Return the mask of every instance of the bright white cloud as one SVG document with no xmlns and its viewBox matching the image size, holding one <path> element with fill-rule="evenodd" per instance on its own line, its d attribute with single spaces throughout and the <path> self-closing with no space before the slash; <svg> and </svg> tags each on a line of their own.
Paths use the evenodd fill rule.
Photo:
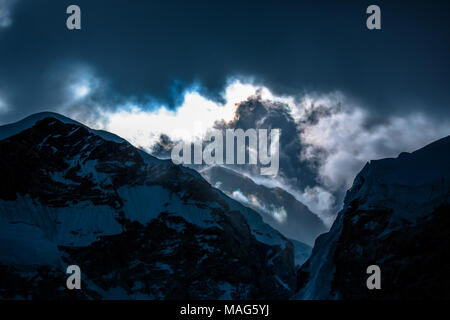
<svg viewBox="0 0 450 320">
<path fill-rule="evenodd" d="M 78 84 L 73 86 L 73 93 L 75 98 L 77 99 L 81 99 L 85 97 L 89 94 L 90 90 L 89 86 L 86 84 Z"/>
<path fill-rule="evenodd" d="M 102 118 L 106 121 L 95 124 L 102 129 L 113 132 L 127 139 L 136 146 L 144 148 L 148 150 L 158 139 L 161 133 L 166 134 L 175 140 L 193 141 L 197 138 L 201 138 L 205 134 L 208 129 L 212 128 L 215 122 L 222 120 L 227 122 L 233 119 L 237 108 L 236 104 L 255 94 L 258 88 L 249 84 L 244 84 L 239 81 L 235 81 L 228 86 L 223 94 L 224 104 L 218 103 L 203 96 L 199 93 L 195 91 L 187 91 L 184 95 L 183 103 L 175 110 L 170 110 L 164 106 L 152 111 L 146 111 L 144 107 L 136 105 L 129 105 L 125 106 L 119 111 L 102 111 Z"/>
<path fill-rule="evenodd" d="M 272 206 L 268 208 L 262 204 L 260 202 L 256 196 L 250 194 L 248 198 L 239 190 L 235 190 L 231 195 L 234 199 L 242 203 L 247 204 L 256 208 L 260 210 L 273 217 L 277 222 L 281 224 L 286 222 L 288 215 L 284 207 L 278 207 Z"/>
<path fill-rule="evenodd" d="M 232 197 L 238 201 L 241 202 L 250 204 L 251 203 L 248 198 L 245 195 L 244 196 L 240 190 L 237 190 L 232 193 Z"/>
<path fill-rule="evenodd" d="M 69 104 L 76 102 L 85 98 L 90 94 L 100 87 L 100 80 L 93 75 L 92 71 L 85 67 L 79 67 L 77 71 L 73 73 L 69 79 L 67 80 L 68 82 L 67 88 L 69 96 Z"/>
<path fill-rule="evenodd" d="M 279 208 L 272 208 L 274 209 L 270 211 L 269 214 L 272 215 L 275 220 L 279 223 L 283 223 L 285 222 L 287 218 L 287 214 L 283 206 Z"/>
<path fill-rule="evenodd" d="M 267 186 L 265 187 L 273 188 L 277 187 L 284 190 L 294 196 L 299 201 L 305 205 L 323 221 L 327 227 L 331 227 L 335 217 L 329 210 L 335 205 L 335 198 L 330 192 L 319 186 L 316 186 L 312 188 L 307 188 L 303 191 L 301 191 L 292 186 L 279 175 L 275 179 L 262 176 L 251 176 L 244 172 L 240 173 L 249 178 L 257 184 Z M 250 195 L 250 202 L 256 206 L 260 203 L 255 201 Z"/>
</svg>

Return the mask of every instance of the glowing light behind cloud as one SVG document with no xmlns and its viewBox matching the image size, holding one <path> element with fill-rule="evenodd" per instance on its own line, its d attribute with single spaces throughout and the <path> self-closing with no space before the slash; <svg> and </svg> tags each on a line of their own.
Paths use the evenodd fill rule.
<svg viewBox="0 0 450 320">
<path fill-rule="evenodd" d="M 86 98 L 100 88 L 100 81 L 88 67 L 82 66 L 77 66 L 76 70 L 71 75 L 67 80 L 67 87 L 69 99 L 69 105 L 73 103 L 78 102 Z"/>
<path fill-rule="evenodd" d="M 166 134 L 173 140 L 193 141 L 201 137 L 218 121 L 231 121 L 234 117 L 238 104 L 257 94 L 263 99 L 286 104 L 292 117 L 299 129 L 299 137 L 293 137 L 301 146 L 301 154 L 291 154 L 287 156 L 306 160 L 314 166 L 320 184 L 300 190 L 279 175 L 276 179 L 269 179 L 259 176 L 249 176 L 257 183 L 272 187 L 277 186 L 289 192 L 306 205 L 324 221 L 329 227 L 334 219 L 336 199 L 334 194 L 339 190 L 345 190 L 350 187 L 355 176 L 369 160 L 396 156 L 403 151 L 412 151 L 449 134 L 449 124 L 431 119 L 423 114 L 407 114 L 402 117 L 388 117 L 384 122 L 368 126 L 371 121 L 371 116 L 365 109 L 351 101 L 342 93 L 337 91 L 327 94 L 308 93 L 298 97 L 273 95 L 268 88 L 234 80 L 229 82 L 223 93 L 223 103 L 209 99 L 194 89 L 184 92 L 181 105 L 174 110 L 169 110 L 166 106 L 153 104 L 146 105 L 127 102 L 113 109 L 103 109 L 100 101 L 95 101 L 94 107 L 98 108 L 94 118 L 85 123 L 92 127 L 112 132 L 124 138 L 136 146 L 149 151 L 162 134 Z M 101 83 L 88 72 L 82 72 L 72 81 L 73 99 L 83 102 L 91 101 Z M 63 113 L 82 121 L 77 115 L 77 108 L 70 109 L 70 105 Z M 315 121 L 310 121 L 309 116 L 316 112 Z M 282 219 L 283 213 L 279 210 L 277 218 Z M 282 144 L 279 152 L 284 153 Z M 235 199 L 241 195 L 234 194 Z"/>
<path fill-rule="evenodd" d="M 256 93 L 261 88 L 248 84 L 244 84 L 239 81 L 234 81 L 227 86 L 223 94 L 225 103 L 223 104 L 210 100 L 194 90 L 185 92 L 182 104 L 175 110 L 169 110 L 165 105 L 154 111 L 147 111 L 141 106 L 131 104 L 124 106 L 118 111 L 112 111 L 102 112 L 102 118 L 106 120 L 104 124 L 98 124 L 102 129 L 113 132 L 123 137 L 128 140 L 136 146 L 149 150 L 163 132 L 175 140 L 193 141 L 201 137 L 209 129 L 213 127 L 215 122 L 220 120 L 231 121 L 234 117 L 238 103 L 245 100 Z M 269 97 L 269 92 L 266 88 L 263 93 Z"/>
<path fill-rule="evenodd" d="M 90 89 L 88 85 L 84 84 L 78 84 L 73 86 L 73 90 L 74 96 L 76 99 L 80 99 L 85 97 L 90 93 Z"/>
</svg>

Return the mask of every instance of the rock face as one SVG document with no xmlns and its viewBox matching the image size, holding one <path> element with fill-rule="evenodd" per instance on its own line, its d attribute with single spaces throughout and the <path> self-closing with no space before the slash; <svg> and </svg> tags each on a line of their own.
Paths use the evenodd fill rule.
<svg viewBox="0 0 450 320">
<path fill-rule="evenodd" d="M 69 298 L 92 299 L 284 299 L 292 296 L 296 283 L 293 244 L 277 231 L 264 223 L 258 213 L 243 206 L 212 187 L 195 171 L 157 159 L 135 148 L 123 139 L 108 133 L 92 130 L 61 115 L 46 113 L 32 116 L 18 123 L 0 127 L 0 174 L 2 181 L 0 188 L 0 297 L 8 299 L 54 299 Z M 67 265 L 79 265 L 82 273 L 82 290 L 66 290 Z"/>
<path fill-rule="evenodd" d="M 264 221 L 287 237 L 304 243 L 312 246 L 315 240 L 319 234 L 324 233 L 328 230 L 320 218 L 309 210 L 307 206 L 298 201 L 294 196 L 280 188 L 270 188 L 262 185 L 258 185 L 249 178 L 239 173 L 224 167 L 214 166 L 201 171 L 202 176 L 209 182 L 230 196 L 260 213 Z"/>
<path fill-rule="evenodd" d="M 356 178 L 352 187 L 347 193 L 344 205 L 329 233 L 322 235 L 317 239 L 310 258 L 298 272 L 298 292 L 295 297 L 299 299 L 385 299 L 450 298 L 450 280 L 448 274 L 450 264 L 450 135 L 412 153 L 401 153 L 398 158 L 372 161 L 366 165 Z M 367 290 L 366 281 L 369 276 L 366 272 L 367 267 L 374 264 L 381 268 L 381 290 Z"/>
</svg>

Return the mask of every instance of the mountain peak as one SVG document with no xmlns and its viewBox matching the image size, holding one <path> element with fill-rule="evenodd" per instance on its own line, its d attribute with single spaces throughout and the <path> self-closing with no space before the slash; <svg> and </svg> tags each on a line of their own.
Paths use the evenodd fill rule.
<svg viewBox="0 0 450 320">
<path fill-rule="evenodd" d="M 352 188 L 347 192 L 344 207 L 339 213 L 330 231 L 317 239 L 311 257 L 300 269 L 298 277 L 299 292 L 298 299 L 386 299 L 449 298 L 449 281 L 446 276 L 450 263 L 448 258 L 449 246 L 448 238 L 450 197 L 450 135 L 411 153 L 401 153 L 399 157 L 370 161 L 355 178 Z M 378 265 L 382 271 L 383 290 L 367 290 L 366 285 L 366 268 L 371 265 Z"/>
<path fill-rule="evenodd" d="M 83 127 L 106 140 L 112 141 L 120 143 L 125 141 L 124 139 L 116 135 L 106 131 L 100 130 L 96 130 L 92 129 L 85 125 L 79 122 L 60 114 L 53 112 L 39 112 L 31 115 L 17 122 L 0 126 L 0 140 L 3 140 L 19 133 L 34 126 L 37 122 L 44 119 L 49 118 L 55 119 L 67 124 L 72 124 Z"/>
<path fill-rule="evenodd" d="M 265 222 L 282 233 L 289 238 L 305 243 L 309 245 L 313 245 L 315 238 L 320 234 L 327 231 L 327 229 L 322 221 L 319 217 L 309 210 L 309 208 L 299 201 L 291 194 L 281 188 L 275 187 L 273 188 L 258 184 L 245 175 L 223 166 L 212 166 L 200 172 L 207 181 L 221 190 L 231 197 L 239 201 L 244 205 L 253 209 L 260 213 Z"/>
<path fill-rule="evenodd" d="M 124 140 L 113 141 L 104 138 L 105 134 L 59 115 L 43 113 L 0 128 L 4 138 L 0 142 L 0 174 L 4 182 L 0 185 L 0 296 L 8 298 L 25 297 L 55 299 L 74 294 L 64 289 L 66 276 L 64 266 L 76 264 L 82 269 L 87 288 L 81 293 L 82 298 L 126 299 L 138 296 L 149 299 L 212 299 L 222 298 L 231 299 L 288 298 L 295 288 L 294 246 L 288 239 L 265 223 L 258 213 L 229 198 L 204 180 L 197 172 L 154 158 L 142 152 Z M 1 279 L 18 280 L 4 284 Z"/>
</svg>

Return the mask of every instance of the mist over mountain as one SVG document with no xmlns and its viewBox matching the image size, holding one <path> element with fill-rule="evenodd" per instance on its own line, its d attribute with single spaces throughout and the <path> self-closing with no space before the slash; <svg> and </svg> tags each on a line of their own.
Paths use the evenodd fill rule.
<svg viewBox="0 0 450 320">
<path fill-rule="evenodd" d="M 251 179 L 224 167 L 214 166 L 206 169 L 200 172 L 205 179 L 217 188 L 221 190 L 234 199 L 255 210 L 261 214 L 265 222 L 267 223 L 287 237 L 307 244 L 312 246 L 318 235 L 327 231 L 328 229 L 319 217 L 313 213 L 303 204 L 290 194 L 279 187 L 271 188 L 254 183 Z"/>
<path fill-rule="evenodd" d="M 448 299 L 450 295 L 450 283 L 447 273 L 450 267 L 450 240 L 448 231 L 450 227 L 450 135 L 411 153 L 402 153 L 396 158 L 390 158 L 372 161 L 366 165 L 356 178 L 351 189 L 347 192 L 343 209 L 338 215 L 330 231 L 317 239 L 311 257 L 301 268 L 298 274 L 298 299 Z M 371 265 L 378 265 L 381 270 L 381 290 L 368 290 L 366 286 L 367 275 L 366 270 Z"/>
<path fill-rule="evenodd" d="M 299 121 L 294 120 L 292 108 L 285 103 L 276 101 L 264 100 L 258 93 L 237 104 L 233 114 L 233 119 L 229 121 L 217 120 L 210 129 L 220 130 L 224 135 L 227 129 L 241 129 L 245 131 L 249 129 L 265 129 L 269 131 L 275 129 L 281 129 L 279 156 L 279 162 L 280 166 L 276 176 L 265 177 L 260 175 L 261 164 L 254 165 L 244 164 L 236 164 L 236 151 L 234 164 L 230 165 L 224 164 L 223 167 L 228 167 L 233 170 L 242 172 L 252 178 L 257 184 L 272 188 L 280 188 L 294 195 L 298 201 L 307 205 L 329 226 L 333 218 L 333 213 L 339 209 L 339 199 L 343 198 L 344 188 L 335 188 L 330 192 L 323 182 L 317 170 L 319 160 L 303 158 L 302 154 L 306 151 L 306 146 L 301 139 L 302 129 Z M 151 154 L 160 158 L 169 158 L 173 147 L 182 140 L 173 138 L 168 134 L 161 134 L 157 140 L 150 149 Z M 201 172 L 208 166 L 191 164 L 189 167 Z M 310 119 L 320 117 L 319 110 L 312 115 L 307 116 L 306 122 L 315 121 Z M 226 149 L 224 140 L 224 159 L 226 156 Z M 205 141 L 204 146 L 210 142 Z M 325 116 L 327 112 L 321 112 Z"/>
<path fill-rule="evenodd" d="M 405 300 L 450 299 L 450 105 L 450 1 L 380 0 L 376 1 L 240 0 L 214 1 L 112 0 L 0 0 L 0 300 L 178 300 L 162 310 L 167 318 L 202 316 L 198 314 L 183 315 L 176 303 L 207 310 L 206 316 L 214 318 L 206 304 L 222 308 L 225 303 L 204 300 L 260 300 L 251 308 L 266 307 L 268 318 L 279 317 L 275 300 Z M 305 303 L 284 303 L 296 318 L 306 317 Z M 379 304 L 364 305 L 361 313 L 343 308 L 346 315 L 353 313 L 364 317 L 380 310 Z M 69 269 L 81 271 L 81 288 L 71 289 Z M 335 309 L 312 304 L 314 318 L 328 308 L 336 318 Z M 118 306 L 128 317 L 137 310 Z M 145 316 L 154 317 L 155 309 L 145 307 Z M 437 312 L 434 306 L 427 309 L 428 316 Z M 61 315 L 76 310 L 71 305 Z"/>
<path fill-rule="evenodd" d="M 13 124 L 0 127 L 0 170 L 3 180 L 0 189 L 0 297 L 7 299 L 268 299 L 351 299 L 448 298 L 449 287 L 446 272 L 450 266 L 448 233 L 450 205 L 450 135 L 412 153 L 402 152 L 398 157 L 372 161 L 358 174 L 330 231 L 317 237 L 310 257 L 310 247 L 302 242 L 291 240 L 281 234 L 292 234 L 295 239 L 313 238 L 324 227 L 319 219 L 291 195 L 280 189 L 261 186 L 241 174 L 222 167 L 211 167 L 203 170 L 202 175 L 240 202 L 232 199 L 206 182 L 197 171 L 154 157 L 134 147 L 125 140 L 111 133 L 94 130 L 58 114 L 40 113 Z M 73 264 L 79 265 L 84 275 L 84 290 L 73 292 L 65 289 L 66 267 Z M 382 271 L 382 290 L 366 290 L 366 267 L 378 264 Z M 282 226 L 283 219 L 295 227 Z M 276 205 L 284 206 L 286 216 L 280 209 Z"/>
<path fill-rule="evenodd" d="M 205 109 L 187 100 L 179 114 L 172 115 L 174 123 L 187 117 L 190 111 L 197 114 L 197 118 L 191 115 L 192 120 L 201 119 L 201 114 L 214 111 L 218 114 L 210 127 L 223 132 L 228 129 L 280 129 L 279 168 L 276 176 L 265 177 L 260 175 L 261 165 L 224 165 L 230 169 L 247 175 L 257 184 L 272 188 L 280 188 L 291 194 L 323 220 L 327 227 L 330 227 L 342 205 L 346 190 L 351 187 L 354 178 L 368 160 L 395 156 L 404 150 L 409 152 L 448 134 L 448 125 L 436 123 L 424 114 L 409 114 L 399 117 L 380 119 L 364 110 L 356 102 L 339 92 L 324 94 L 306 94 L 300 97 L 274 97 L 267 88 L 253 87 L 255 93 L 236 103 L 234 108 L 228 105 L 211 105 L 198 101 L 205 104 Z M 175 144 L 181 141 L 193 141 L 189 138 L 183 139 L 177 136 L 170 127 L 147 147 L 142 146 L 157 157 L 170 158 L 171 151 Z M 243 84 L 235 83 L 227 89 L 227 96 L 234 96 L 228 92 L 252 91 Z M 152 123 L 162 115 L 140 113 L 138 117 L 143 117 Z M 120 117 L 135 123 L 136 116 L 120 114 Z M 205 169 L 206 165 L 189 165 L 199 171 Z M 208 131 L 209 127 L 204 127 L 200 134 Z M 146 130 L 138 121 L 139 130 Z M 223 114 L 227 115 L 227 120 L 222 119 Z M 114 130 L 114 124 L 109 128 Z"/>
</svg>

